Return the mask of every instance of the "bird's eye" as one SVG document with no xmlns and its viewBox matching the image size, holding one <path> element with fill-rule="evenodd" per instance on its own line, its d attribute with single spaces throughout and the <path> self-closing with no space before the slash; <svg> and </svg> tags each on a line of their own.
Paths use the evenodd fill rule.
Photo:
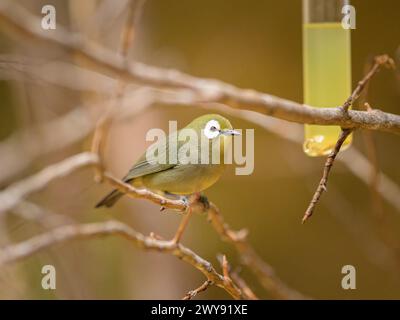
<svg viewBox="0 0 400 320">
<path fill-rule="evenodd" d="M 209 120 L 205 126 L 204 131 L 205 136 L 209 139 L 211 139 L 215 138 L 219 135 L 220 125 L 218 121 L 214 120 Z"/>
</svg>

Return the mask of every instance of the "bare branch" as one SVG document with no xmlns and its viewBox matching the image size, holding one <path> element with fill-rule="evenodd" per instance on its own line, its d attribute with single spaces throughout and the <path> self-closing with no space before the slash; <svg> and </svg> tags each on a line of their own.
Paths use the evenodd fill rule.
<svg viewBox="0 0 400 320">
<path fill-rule="evenodd" d="M 52 230 L 19 243 L 10 245 L 4 248 L 0 252 L 0 265 L 4 265 L 30 256 L 53 245 L 63 243 L 75 239 L 84 239 L 103 236 L 116 235 L 123 237 L 129 240 L 141 249 L 162 252 L 171 254 L 188 263 L 203 273 L 210 282 L 223 289 L 235 299 L 242 299 L 242 292 L 232 283 L 227 282 L 224 277 L 215 270 L 211 263 L 205 260 L 188 248 L 182 245 L 169 241 L 163 241 L 145 236 L 123 223 L 111 220 L 106 222 L 77 225 L 71 225 L 59 227 Z"/>
<path fill-rule="evenodd" d="M 8 169 L 0 171 L 0 184 L 23 171 L 39 157 L 52 152 L 57 151 L 74 143 L 88 136 L 95 127 L 95 122 L 105 110 L 105 105 L 115 102 L 115 98 L 107 100 L 103 104 L 96 103 L 84 106 L 82 105 L 76 107 L 71 111 L 47 123 L 34 127 L 30 127 L 22 131 L 16 132 L 0 143 L 0 167 Z M 117 120 L 124 119 L 136 115 L 154 103 L 159 99 L 156 95 L 151 93 L 149 88 L 143 87 L 125 95 L 121 102 L 118 115 Z M 131 108 L 133 104 L 136 108 Z M 53 134 L 57 131 L 57 135 Z"/>
<path fill-rule="evenodd" d="M 308 218 L 312 216 L 314 209 L 320 198 L 323 192 L 327 190 L 327 184 L 330 172 L 333 165 L 335 159 L 347 137 L 348 137 L 353 130 L 342 128 L 341 133 L 336 144 L 334 148 L 328 157 L 325 163 L 323 175 L 311 201 L 302 219 L 302 223 L 304 224 Z M 349 108 L 359 96 L 363 90 L 368 84 L 372 77 L 379 71 L 381 66 L 384 66 L 388 68 L 395 68 L 394 60 L 387 55 L 383 55 L 375 57 L 375 62 L 371 69 L 358 84 L 350 96 L 341 107 L 347 113 Z M 371 112 L 373 111 L 367 103 L 367 112 Z"/>
<path fill-rule="evenodd" d="M 114 103 L 108 107 L 107 111 L 103 115 L 96 125 L 96 128 L 93 137 L 91 149 L 92 152 L 98 155 L 101 164 L 95 168 L 95 181 L 101 181 L 103 178 L 103 152 L 107 136 L 115 114 L 116 114 L 119 105 L 124 93 L 126 85 L 123 81 L 119 81 L 114 92 L 115 99 L 113 99 Z M 138 22 L 142 8 L 144 4 L 144 0 L 131 0 L 128 4 L 128 15 L 122 31 L 119 53 L 124 60 L 124 64 L 128 65 L 128 53 L 133 43 L 134 37 L 134 29 Z"/>
<path fill-rule="evenodd" d="M 38 173 L 30 177 L 15 183 L 11 185 L 0 193 L 0 213 L 10 210 L 25 198 L 31 193 L 42 189 L 47 186 L 50 182 L 56 178 L 64 177 L 74 171 L 83 167 L 96 165 L 98 163 L 98 159 L 96 155 L 89 153 L 82 153 L 64 160 L 56 164 L 47 167 Z"/>
<path fill-rule="evenodd" d="M 395 64 L 392 58 L 391 58 L 387 55 L 382 55 L 375 57 L 374 61 L 376 61 L 370 70 L 364 77 L 361 81 L 359 81 L 357 86 L 350 96 L 345 102 L 342 107 L 343 110 L 347 112 L 351 106 L 359 96 L 365 87 L 374 75 L 379 71 L 382 66 L 387 67 L 385 68 L 395 69 Z"/>
<path fill-rule="evenodd" d="M 328 157 L 325 163 L 322 177 L 319 184 L 309 205 L 302 219 L 302 223 L 305 223 L 307 219 L 311 217 L 315 208 L 315 207 L 319 200 L 323 192 L 327 190 L 327 184 L 330 172 L 333 165 L 334 161 L 340 150 L 344 142 L 349 135 L 353 131 L 350 129 L 342 129 L 338 140 L 334 148 Z"/>
<path fill-rule="evenodd" d="M 227 255 L 223 255 L 222 257 L 221 266 L 222 264 L 223 274 L 226 279 L 230 279 L 230 274 L 229 267 L 230 269 L 226 256 Z"/>
<path fill-rule="evenodd" d="M 23 171 L 36 160 L 39 156 L 66 146 L 75 142 L 87 135 L 93 127 L 89 114 L 84 108 L 77 108 L 64 115 L 56 119 L 37 128 L 31 128 L 21 131 L 15 133 L 0 143 L 0 167 L 8 170 L 1 170 L 0 175 L 0 184 Z M 57 131 L 57 135 L 53 134 Z"/>
<path fill-rule="evenodd" d="M 194 298 L 197 294 L 204 291 L 208 289 L 208 287 L 212 285 L 213 284 L 210 280 L 206 280 L 202 285 L 195 289 L 188 292 L 182 299 L 183 300 L 190 300 Z"/>
<path fill-rule="evenodd" d="M 138 82 L 156 87 L 185 88 L 196 91 L 201 97 L 199 101 L 208 102 L 219 102 L 224 103 L 232 107 L 250 110 L 293 122 L 323 125 L 337 125 L 343 128 L 360 128 L 383 131 L 400 134 L 400 116 L 375 109 L 371 112 L 350 110 L 344 113 L 342 108 L 316 108 L 252 90 L 240 89 L 232 85 L 216 80 L 198 78 L 184 74 L 175 70 L 170 70 L 148 66 L 137 62 L 126 65 L 123 58 L 107 50 L 92 43 L 85 42 L 77 35 L 68 33 L 59 26 L 51 34 L 40 29 L 38 19 L 33 16 L 17 5 L 13 4 L 11 10 L 5 10 L 3 4 L 0 8 L 0 23 L 7 27 L 7 30 L 25 37 L 30 41 L 35 40 L 50 45 L 60 47 L 89 61 L 97 70 L 121 79 Z"/>
<path fill-rule="evenodd" d="M 258 278 L 263 287 L 274 297 L 280 299 L 307 299 L 307 297 L 300 293 L 290 288 L 277 277 L 272 267 L 263 260 L 246 240 L 247 232 L 246 230 L 234 231 L 225 222 L 217 207 L 214 204 L 210 203 L 210 207 L 208 211 L 208 218 L 215 230 L 220 235 L 221 239 L 233 245 L 237 252 L 243 264 L 247 266 Z"/>
<path fill-rule="evenodd" d="M 220 111 L 235 117 L 241 118 L 254 124 L 284 139 L 294 143 L 302 145 L 303 141 L 302 129 L 301 126 L 293 123 L 285 122 L 270 117 L 260 116 L 259 114 L 249 111 L 229 108 L 220 104 L 215 104 L 211 106 L 207 106 L 203 105 L 203 108 L 207 108 Z M 357 149 L 353 146 L 335 160 L 346 166 L 349 171 L 363 183 L 368 186 L 373 178 L 372 173 L 374 171 L 372 163 Z M 399 212 L 400 212 L 400 189 L 399 185 L 384 173 L 379 170 L 376 189 L 381 196 Z"/>
<path fill-rule="evenodd" d="M 366 153 L 367 157 L 371 163 L 373 169 L 371 173 L 371 177 L 370 181 L 369 186 L 371 197 L 371 202 L 373 210 L 377 218 L 379 216 L 379 223 L 382 223 L 384 215 L 383 199 L 382 195 L 378 192 L 379 174 L 379 164 L 376 143 L 374 137 L 373 132 L 365 130 L 361 132 L 364 142 L 366 149 Z M 365 85 L 363 90 L 360 92 L 358 100 L 358 109 L 361 110 L 373 111 L 367 101 L 370 82 L 368 81 Z M 372 63 L 371 61 L 367 61 L 364 66 L 364 74 L 366 75 L 373 70 Z M 377 60 L 376 56 L 374 60 L 375 65 L 380 66 Z M 394 61 L 393 64 L 394 67 Z"/>
<path fill-rule="evenodd" d="M 139 198 L 146 199 L 161 206 L 166 208 L 173 209 L 183 212 L 187 210 L 187 205 L 184 201 L 180 200 L 175 200 L 163 197 L 156 193 L 154 193 L 146 189 L 138 189 L 134 187 L 129 184 L 125 183 L 118 179 L 117 179 L 107 172 L 103 174 L 105 180 L 111 185 L 127 195 L 132 198 Z"/>
<path fill-rule="evenodd" d="M 75 223 L 75 220 L 68 216 L 51 211 L 40 206 L 32 202 L 26 201 L 20 201 L 13 210 L 13 213 L 28 221 L 32 221 L 41 226 L 48 229 L 62 225 L 71 224 Z"/>
<path fill-rule="evenodd" d="M 34 192 L 42 189 L 48 185 L 53 180 L 67 175 L 78 169 L 89 166 L 95 167 L 99 164 L 97 155 L 87 152 L 85 152 L 66 159 L 58 163 L 49 166 L 28 178 L 22 180 L 11 185 L 0 193 L 0 213 L 10 210 L 30 194 Z M 104 175 L 106 181 L 119 190 L 134 198 L 141 198 L 149 200 L 155 203 L 168 208 L 183 211 L 187 209 L 186 203 L 180 200 L 174 200 L 163 197 L 146 189 L 137 189 L 115 178 L 109 173 L 105 172 Z"/>
<path fill-rule="evenodd" d="M 344 153 L 338 160 L 345 164 L 348 169 L 365 184 L 368 185 L 370 184 L 374 174 L 374 170 L 373 166 L 363 154 L 355 148 L 351 148 Z M 400 213 L 400 188 L 398 184 L 389 177 L 380 171 L 378 175 L 376 188 L 380 195 L 390 204 L 396 209 L 395 212 Z"/>
<path fill-rule="evenodd" d="M 226 255 L 218 255 L 217 258 L 222 268 L 224 277 L 225 277 L 226 281 L 234 282 L 240 289 L 242 293 L 246 300 L 258 300 L 258 299 L 253 292 L 248 286 L 245 281 L 241 278 L 237 272 L 232 272 L 231 270 L 231 266 L 228 261 L 226 257 Z"/>
<path fill-rule="evenodd" d="M 246 296 L 248 300 L 259 300 L 258 298 L 250 288 L 244 280 L 240 277 L 238 273 L 234 271 L 235 272 L 231 272 L 231 278 L 240 289 L 245 296 Z"/>
</svg>

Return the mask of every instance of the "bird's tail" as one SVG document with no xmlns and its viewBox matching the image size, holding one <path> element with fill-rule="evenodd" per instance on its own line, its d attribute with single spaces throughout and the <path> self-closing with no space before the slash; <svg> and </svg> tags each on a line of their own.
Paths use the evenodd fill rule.
<svg viewBox="0 0 400 320">
<path fill-rule="evenodd" d="M 99 208 L 104 206 L 109 208 L 110 207 L 111 207 L 125 194 L 115 189 L 105 197 L 99 202 L 96 204 L 95 208 Z"/>
</svg>

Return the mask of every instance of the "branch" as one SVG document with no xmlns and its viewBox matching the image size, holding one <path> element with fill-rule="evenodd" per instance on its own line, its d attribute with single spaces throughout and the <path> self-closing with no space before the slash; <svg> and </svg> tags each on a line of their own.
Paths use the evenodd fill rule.
<svg viewBox="0 0 400 320">
<path fill-rule="evenodd" d="M 220 104 L 214 104 L 210 106 L 203 105 L 203 108 L 216 110 L 252 123 L 274 134 L 279 137 L 296 144 L 303 145 L 302 127 L 294 123 L 284 122 L 274 118 L 262 116 L 254 112 L 243 110 L 233 109 Z M 373 164 L 354 146 L 348 150 L 335 160 L 340 161 L 349 171 L 363 183 L 369 186 L 373 178 L 370 174 L 374 171 Z M 400 189 L 399 185 L 383 172 L 379 170 L 376 189 L 384 199 L 396 209 L 396 212 L 400 212 Z"/>
<path fill-rule="evenodd" d="M 214 268 L 211 263 L 205 260 L 188 248 L 180 244 L 176 244 L 170 241 L 164 241 L 145 236 L 123 223 L 116 221 L 108 221 L 106 222 L 85 224 L 81 225 L 71 225 L 59 227 L 47 232 L 16 244 L 10 245 L 2 249 L 0 253 L 0 265 L 4 265 L 30 256 L 50 246 L 75 239 L 84 239 L 103 236 L 116 235 L 126 238 L 136 245 L 140 249 L 167 253 L 171 254 L 193 266 L 205 275 L 210 282 L 223 289 L 235 299 L 242 299 L 242 292 L 232 283 L 226 282 L 224 276 L 219 274 Z"/>
<path fill-rule="evenodd" d="M 81 139 L 87 135 L 93 127 L 91 119 L 88 111 L 82 108 L 76 108 L 64 115 L 43 125 L 38 128 L 34 127 L 18 131 L 0 143 L 0 168 L 8 168 L 0 171 L 0 185 L 14 176 L 21 173 L 43 154 L 46 154 L 69 145 Z M 53 134 L 57 131 L 57 135 Z"/>
<path fill-rule="evenodd" d="M 285 296 L 285 292 L 289 292 L 289 296 L 298 296 L 290 294 L 291 290 L 284 289 L 278 290 L 281 286 L 279 279 L 275 285 L 275 276 L 272 268 L 263 261 L 254 251 L 250 246 L 244 247 L 236 241 L 235 233 L 229 229 L 219 214 L 212 211 L 210 215 L 214 227 L 217 231 L 224 239 L 233 243 L 240 254 L 243 249 L 247 258 L 245 260 L 255 274 L 262 279 L 261 282 L 267 290 L 278 291 L 274 296 L 278 297 Z M 213 105 L 212 108 L 216 109 L 251 122 L 281 137 L 298 144 L 302 143 L 300 128 L 294 124 L 284 123 L 276 119 L 265 117 L 261 117 L 253 112 L 228 108 L 222 105 Z M 345 153 L 342 157 L 338 158 L 350 171 L 364 183 L 369 184 L 369 177 L 365 173 L 371 172 L 371 165 L 365 157 L 356 149 L 352 148 Z M 122 192 L 132 192 L 131 197 L 144 197 L 160 205 L 166 205 L 167 207 L 179 210 L 186 210 L 183 203 L 177 203 L 173 202 L 164 203 L 162 198 L 145 190 L 136 190 L 131 186 L 122 183 L 108 174 L 106 176 L 115 187 L 120 187 Z M 399 210 L 400 207 L 400 189 L 391 179 L 381 172 L 378 186 L 378 190 L 386 200 Z M 73 123 L 67 115 L 67 117 L 56 121 L 62 123 L 61 127 L 71 127 Z M 80 131 L 84 129 L 83 123 L 76 123 L 77 127 L 73 126 L 75 131 Z M 0 203 L 0 213 L 4 208 L 1 201 Z M 5 189 L 0 195 L 0 200 L 4 195 Z M 147 101 L 149 99 L 139 99 Z M 53 177 L 57 179 L 57 174 Z"/>
<path fill-rule="evenodd" d="M 207 212 L 209 220 L 216 231 L 220 235 L 221 239 L 233 245 L 236 250 L 237 251 L 242 263 L 248 267 L 257 277 L 264 288 L 274 297 L 280 299 L 307 299 L 307 297 L 296 291 L 290 288 L 277 277 L 272 267 L 264 261 L 261 258 L 247 241 L 247 230 L 233 231 L 228 224 L 226 224 L 218 209 L 214 204 L 210 203 L 210 207 Z"/>
<path fill-rule="evenodd" d="M 20 201 L 13 210 L 13 213 L 22 218 L 26 220 L 31 221 L 47 229 L 63 225 L 75 223 L 74 219 L 68 216 L 51 211 L 36 204 L 32 202 L 26 201 Z"/>
<path fill-rule="evenodd" d="M 349 135 L 353 131 L 350 129 L 345 129 L 340 131 L 341 132 L 338 140 L 334 148 L 328 157 L 325 163 L 324 168 L 323 174 L 319 184 L 309 205 L 302 219 L 302 223 L 305 223 L 307 219 L 311 217 L 315 208 L 315 207 L 319 200 L 323 192 L 327 190 L 327 184 L 330 172 L 333 165 L 334 161 L 342 146 L 344 142 Z"/>
<path fill-rule="evenodd" d="M 56 151 L 86 137 L 95 126 L 87 110 L 80 106 L 68 113 L 38 128 L 33 128 L 14 134 L 9 138 L 0 143 L 0 154 L 4 155 L 0 159 L 0 167 L 9 168 L 0 172 L 0 185 L 11 176 L 19 173 L 23 170 L 40 155 Z M 251 111 L 234 109 L 221 104 L 196 104 L 202 108 L 220 112 L 248 121 L 280 137 L 297 144 L 303 144 L 301 127 L 293 123 L 283 122 L 277 119 L 260 115 Z M 176 93 L 172 96 L 159 95 L 148 88 L 142 88 L 124 97 L 122 114 L 118 119 L 124 119 L 137 114 L 143 109 L 158 103 L 173 105 L 181 103 L 190 103 L 190 96 Z M 370 173 L 374 171 L 373 164 L 353 146 L 336 160 L 341 162 L 359 179 L 369 186 L 373 178 Z M 376 188 L 377 192 L 400 212 L 400 187 L 389 177 L 379 170 Z M 57 139 L 54 139 L 53 131 L 57 131 Z M 97 108 L 93 108 L 94 111 L 102 111 Z M 39 136 L 36 131 L 41 132 Z"/>
<path fill-rule="evenodd" d="M 202 285 L 195 289 L 188 292 L 182 299 L 183 300 L 190 300 L 194 298 L 197 294 L 204 291 L 208 289 L 208 287 L 212 285 L 213 284 L 212 281 L 208 280 L 206 280 Z"/>
<path fill-rule="evenodd" d="M 182 200 L 175 200 L 163 197 L 161 195 L 152 192 L 146 189 L 138 189 L 134 187 L 129 184 L 125 183 L 118 179 L 117 179 L 107 172 L 103 173 L 104 179 L 106 181 L 111 185 L 128 196 L 132 198 L 137 198 L 146 199 L 154 203 L 159 205 L 163 209 L 165 208 L 172 209 L 184 212 L 188 209 L 186 203 Z"/>
<path fill-rule="evenodd" d="M 226 255 L 218 255 L 217 257 L 219 261 L 222 268 L 224 277 L 229 281 L 234 282 L 240 289 L 247 300 L 259 300 L 255 294 L 253 292 L 248 286 L 246 282 L 239 276 L 238 272 L 231 272 L 231 267 L 226 257 Z"/>
<path fill-rule="evenodd" d="M 0 193 L 0 214 L 13 208 L 30 194 L 46 187 L 52 180 L 63 177 L 81 168 L 90 166 L 95 167 L 99 165 L 98 156 L 88 152 L 84 152 L 66 159 L 58 163 L 49 166 L 37 173 L 27 178 L 17 182 L 11 185 Z M 132 198 L 141 198 L 149 200 L 161 206 L 172 209 L 184 211 L 188 208 L 184 201 L 165 198 L 157 194 L 145 189 L 137 189 L 132 186 L 117 179 L 107 172 L 104 175 L 105 180 L 111 185 Z"/>
<path fill-rule="evenodd" d="M 371 198 L 372 209 L 376 217 L 379 217 L 378 222 L 382 224 L 384 216 L 383 197 L 378 191 L 377 187 L 379 182 L 379 164 L 376 144 L 372 131 L 364 131 L 360 134 L 362 134 L 363 141 L 366 148 L 366 155 L 372 165 L 373 169 L 371 173 L 371 177 L 369 187 Z M 367 111 L 372 109 L 367 101 L 370 82 L 366 82 L 364 90 L 359 94 L 358 103 L 358 109 L 367 110 Z M 369 61 L 367 61 L 364 66 L 364 74 L 368 74 L 370 72 L 372 63 Z M 373 61 L 376 65 L 377 63 L 376 56 Z"/>
<path fill-rule="evenodd" d="M 0 193 L 0 214 L 13 208 L 20 202 L 30 194 L 40 190 L 47 186 L 53 179 L 63 177 L 78 169 L 88 166 L 97 165 L 98 159 L 96 155 L 89 153 L 82 153 L 66 159 L 56 164 L 50 165 L 38 173 L 35 174 L 30 177 L 17 182 L 11 185 Z"/>
<path fill-rule="evenodd" d="M 303 225 L 312 215 L 316 205 L 318 202 L 323 192 L 327 190 L 327 184 L 329 176 L 330 171 L 335 159 L 347 137 L 349 136 L 353 129 L 348 129 L 342 128 L 341 133 L 336 144 L 334 148 L 328 157 L 325 163 L 323 174 L 319 184 L 309 205 L 302 219 Z M 358 97 L 374 75 L 378 72 L 381 66 L 384 66 L 388 68 L 395 68 L 394 61 L 387 55 L 383 55 L 375 57 L 375 63 L 371 69 L 358 84 L 350 96 L 341 107 L 346 112 L 348 112 L 349 107 L 353 104 Z M 372 110 L 368 104 L 367 112 L 372 112 Z"/>
<path fill-rule="evenodd" d="M 361 81 L 359 81 L 357 86 L 355 90 L 353 91 L 351 95 L 345 102 L 342 107 L 342 109 L 346 112 L 348 111 L 350 107 L 355 101 L 359 96 L 365 87 L 371 79 L 380 69 L 383 66 L 389 69 L 395 69 L 395 64 L 393 60 L 389 56 L 385 54 L 386 55 L 381 55 L 374 58 L 375 63 L 374 64 L 370 70 Z"/>
<path fill-rule="evenodd" d="M 66 114 L 39 126 L 32 126 L 15 133 L 0 143 L 0 167 L 8 169 L 0 171 L 0 185 L 15 175 L 19 174 L 35 161 L 38 157 L 61 149 L 83 139 L 91 133 L 95 127 L 95 122 L 105 111 L 105 105 L 115 103 L 115 98 L 111 98 L 100 104 L 96 103 L 76 106 Z M 145 87 L 126 93 L 119 107 L 120 113 L 117 118 L 118 120 L 127 118 L 136 115 L 157 101 L 158 97 L 151 92 L 151 89 Z M 57 135 L 53 134 L 57 131 Z"/>
<path fill-rule="evenodd" d="M 231 277 L 238 287 L 239 287 L 243 294 L 244 295 L 250 300 L 259 300 L 259 299 L 249 287 L 245 281 L 241 278 L 237 272 L 232 272 L 231 275 Z"/>
<path fill-rule="evenodd" d="M 115 115 L 120 108 L 117 106 L 121 104 L 121 99 L 123 98 L 126 85 L 123 81 L 118 81 L 114 94 L 113 105 L 110 105 L 96 125 L 96 128 L 93 137 L 91 149 L 92 152 L 98 155 L 101 164 L 95 168 L 95 181 L 101 181 L 103 178 L 103 153 L 107 135 Z M 124 60 L 124 64 L 128 64 L 128 53 L 133 44 L 135 27 L 136 27 L 141 14 L 142 8 L 144 4 L 144 0 L 131 0 L 128 3 L 128 14 L 122 32 L 120 44 L 119 53 Z"/>
<path fill-rule="evenodd" d="M 259 277 L 261 282 L 265 288 L 278 298 L 300 298 L 304 296 L 289 288 L 279 279 L 275 275 L 271 267 L 259 257 L 252 247 L 245 240 L 246 232 L 242 231 L 238 232 L 233 231 L 224 221 L 217 207 L 212 203 L 209 204 L 209 208 L 205 208 L 203 203 L 198 201 L 190 205 L 194 211 L 206 211 L 213 226 L 222 239 L 233 244 L 243 262 Z M 98 165 L 98 157 L 90 153 L 81 153 L 46 168 L 30 177 L 20 181 L 0 192 L 0 213 L 11 209 L 30 194 L 43 188 L 51 181 L 79 169 L 79 168 Z M 166 208 L 182 211 L 187 211 L 187 205 L 184 201 L 165 198 L 157 194 L 145 189 L 138 189 L 115 178 L 110 173 L 104 172 L 104 180 L 128 196 L 134 198 L 141 198 L 146 199 Z"/>
<path fill-rule="evenodd" d="M 202 102 L 217 102 L 224 103 L 234 108 L 246 109 L 293 122 L 323 125 L 337 125 L 343 128 L 361 128 L 400 134 L 400 116 L 375 109 L 371 112 L 350 110 L 344 113 L 342 108 L 316 108 L 252 90 L 241 89 L 234 86 L 217 80 L 197 78 L 177 71 L 153 67 L 140 63 L 124 63 L 124 59 L 103 48 L 92 43 L 84 42 L 80 36 L 66 32 L 59 26 L 52 32 L 44 32 L 40 28 L 39 20 L 17 5 L 13 4 L 11 10 L 4 10 L 4 3 L 0 8 L 0 23 L 10 32 L 23 36 L 31 41 L 35 40 L 51 46 L 60 47 L 85 59 L 97 70 L 109 75 L 128 81 L 132 81 L 157 87 L 184 88 L 192 90 L 198 93 Z"/>
</svg>

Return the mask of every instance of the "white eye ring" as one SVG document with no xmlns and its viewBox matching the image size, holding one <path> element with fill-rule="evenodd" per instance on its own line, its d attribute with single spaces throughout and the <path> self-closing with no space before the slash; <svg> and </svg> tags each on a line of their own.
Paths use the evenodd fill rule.
<svg viewBox="0 0 400 320">
<path fill-rule="evenodd" d="M 205 135 L 208 139 L 212 139 L 218 136 L 220 132 L 220 125 L 218 121 L 214 120 L 210 120 L 206 125 L 204 129 L 204 133 Z"/>
</svg>

